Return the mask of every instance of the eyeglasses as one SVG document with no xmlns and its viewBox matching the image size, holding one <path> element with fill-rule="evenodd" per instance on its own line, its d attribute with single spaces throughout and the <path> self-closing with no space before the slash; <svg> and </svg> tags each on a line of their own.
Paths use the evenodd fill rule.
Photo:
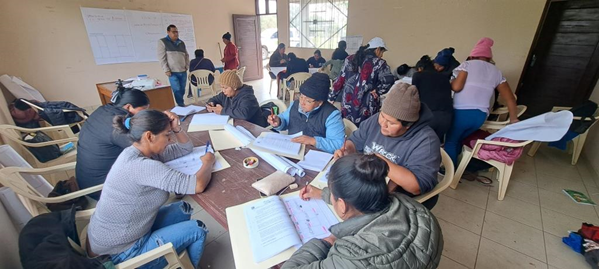
<svg viewBox="0 0 599 269">
<path fill-rule="evenodd" d="M 173 33 L 179 33 L 179 31 L 170 31 Z"/>
<path fill-rule="evenodd" d="M 307 99 L 309 98 L 302 94 L 301 93 L 299 98 L 300 102 L 303 102 L 311 105 L 312 104 L 313 104 L 317 101 L 313 99 Z"/>
</svg>

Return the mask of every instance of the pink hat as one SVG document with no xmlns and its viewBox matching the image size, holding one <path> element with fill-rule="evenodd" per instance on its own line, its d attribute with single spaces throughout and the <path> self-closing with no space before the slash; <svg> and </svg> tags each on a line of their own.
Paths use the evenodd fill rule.
<svg viewBox="0 0 599 269">
<path fill-rule="evenodd" d="M 480 39 L 470 53 L 469 57 L 483 57 L 491 59 L 492 57 L 492 52 L 491 48 L 494 43 L 494 42 L 491 38 L 485 37 Z"/>
</svg>

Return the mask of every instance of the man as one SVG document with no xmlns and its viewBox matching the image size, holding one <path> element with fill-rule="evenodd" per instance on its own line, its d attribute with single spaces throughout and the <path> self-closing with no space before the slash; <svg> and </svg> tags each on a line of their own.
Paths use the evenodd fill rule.
<svg viewBox="0 0 599 269">
<path fill-rule="evenodd" d="M 307 61 L 308 64 L 310 68 L 321 68 L 326 61 L 321 55 L 321 51 L 320 50 L 316 50 L 314 53 L 313 57 L 310 57 Z"/>
<path fill-rule="evenodd" d="M 178 38 L 179 34 L 176 25 L 169 25 L 167 28 L 167 36 L 158 41 L 158 58 L 162 68 L 169 80 L 176 102 L 178 106 L 184 106 L 184 96 L 187 79 L 187 71 L 189 68 L 189 56 L 186 50 L 185 43 Z"/>
<path fill-rule="evenodd" d="M 349 56 L 347 52 L 346 51 L 347 46 L 346 41 L 342 41 L 344 40 L 338 42 L 338 48 L 334 51 L 332 56 L 332 60 L 344 60 Z"/>
<path fill-rule="evenodd" d="M 277 48 L 277 51 L 272 54 L 270 58 L 269 63 L 270 67 L 282 67 L 286 66 L 287 62 L 287 56 L 285 53 L 285 45 L 284 43 L 280 43 Z"/>
<path fill-rule="evenodd" d="M 339 111 L 332 105 L 326 101 L 330 85 L 329 77 L 325 74 L 321 73 L 314 73 L 300 88 L 300 96 L 299 100 L 291 103 L 290 108 L 278 115 L 272 115 L 268 117 L 268 123 L 274 127 L 279 131 L 288 130 L 289 134 L 294 134 L 303 131 L 303 135 L 291 140 L 300 144 L 311 145 L 321 150 L 331 153 L 342 147 L 345 135 L 343 122 Z"/>
<path fill-rule="evenodd" d="M 389 167 L 389 191 L 397 191 L 412 197 L 431 191 L 437 183 L 437 174 L 439 170 L 441 160 L 439 139 L 429 124 L 434 115 L 425 104 L 420 102 L 418 91 L 416 87 L 403 83 L 398 83 L 393 86 L 384 102 L 380 113 L 375 114 L 362 123 L 357 131 L 353 132 L 343 147 L 335 152 L 336 158 L 353 153 L 360 152 L 367 154 L 375 154 L 388 163 Z M 436 196 L 423 204 L 430 209 L 436 204 L 438 197 Z"/>
</svg>

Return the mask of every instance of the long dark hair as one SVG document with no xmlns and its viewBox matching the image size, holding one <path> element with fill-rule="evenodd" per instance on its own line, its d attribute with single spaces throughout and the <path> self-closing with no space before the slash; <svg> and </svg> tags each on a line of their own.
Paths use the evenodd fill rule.
<svg viewBox="0 0 599 269">
<path fill-rule="evenodd" d="M 125 134 L 134 142 L 139 142 L 146 131 L 150 131 L 154 135 L 158 134 L 166 130 L 170 125 L 170 119 L 166 114 L 160 111 L 151 109 L 147 109 L 139 112 L 130 118 L 124 115 L 116 116 L 113 120 L 113 125 L 115 132 Z"/>
<path fill-rule="evenodd" d="M 387 208 L 390 203 L 390 199 L 385 178 L 388 174 L 389 168 L 386 162 L 374 155 L 352 154 L 343 157 L 336 161 L 329 171 L 328 178 L 328 185 L 335 199 L 341 198 L 347 203 L 355 208 L 359 211 L 366 214 L 379 212 Z"/>
<path fill-rule="evenodd" d="M 114 91 L 112 95 L 111 102 L 118 107 L 122 107 L 129 103 L 133 108 L 135 108 L 144 106 L 148 106 L 150 102 L 148 96 L 143 91 L 135 89 L 131 89 L 122 87 L 118 87 L 117 91 Z"/>
<path fill-rule="evenodd" d="M 361 67 L 365 60 L 368 55 L 375 55 L 374 51 L 375 51 L 376 48 L 369 48 L 368 44 L 365 45 L 360 47 L 356 53 L 355 54 L 351 62 L 352 64 L 352 71 L 357 72 Z"/>
<path fill-rule="evenodd" d="M 427 55 L 423 55 L 417 63 L 415 67 L 416 67 L 416 69 L 422 68 L 423 71 L 427 71 L 432 70 L 434 69 L 434 65 L 432 59 Z"/>
</svg>

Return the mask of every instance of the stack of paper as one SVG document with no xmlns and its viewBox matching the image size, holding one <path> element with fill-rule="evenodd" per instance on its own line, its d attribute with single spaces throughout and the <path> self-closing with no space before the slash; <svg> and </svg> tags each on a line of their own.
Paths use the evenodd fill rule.
<svg viewBox="0 0 599 269">
<path fill-rule="evenodd" d="M 198 114 L 194 115 L 189 125 L 188 132 L 191 132 L 224 129 L 225 124 L 233 124 L 232 119 L 230 121 L 229 116 L 225 115 L 220 115 L 213 113 L 204 113 L 202 114 Z"/>
<path fill-rule="evenodd" d="M 333 158 L 333 154 L 328 153 L 314 150 L 310 150 L 305 156 L 304 160 L 303 160 L 299 162 L 297 164 L 306 169 L 319 172 L 323 170 L 326 166 L 329 161 Z"/>
<path fill-rule="evenodd" d="M 219 151 L 229 149 L 247 146 L 251 141 L 250 139 L 245 136 L 241 134 L 240 130 L 233 126 L 228 124 L 224 125 L 224 130 L 209 130 L 210 139 L 215 150 Z"/>
<path fill-rule="evenodd" d="M 206 109 L 204 108 L 206 107 L 200 106 L 190 105 L 186 107 L 177 106 L 170 110 L 171 112 L 176 114 L 180 116 L 186 116 L 191 114 L 200 112 Z"/>
<path fill-rule="evenodd" d="M 165 164 L 171 168 L 185 174 L 190 175 L 195 175 L 202 166 L 202 162 L 200 158 L 205 155 L 206 151 L 206 146 L 199 147 L 195 147 L 192 153 L 189 154 L 170 161 Z M 216 152 L 215 155 L 215 163 L 212 171 L 214 172 L 222 170 L 230 167 L 230 164 L 224 159 L 220 153 Z M 213 152 L 212 149 L 208 151 Z"/>
</svg>

